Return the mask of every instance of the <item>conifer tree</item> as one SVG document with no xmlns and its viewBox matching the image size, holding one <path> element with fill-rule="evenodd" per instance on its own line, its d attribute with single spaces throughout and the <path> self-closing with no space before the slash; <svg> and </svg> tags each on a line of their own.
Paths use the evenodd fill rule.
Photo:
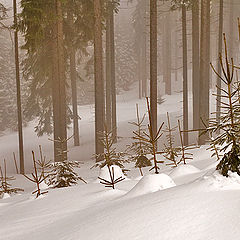
<svg viewBox="0 0 240 240">
<path fill-rule="evenodd" d="M 167 135 L 166 134 L 167 144 L 164 144 L 163 156 L 169 161 L 170 161 L 170 163 L 166 165 L 171 165 L 174 167 L 178 166 L 177 165 L 179 152 L 180 152 L 180 148 L 178 147 L 174 147 L 174 133 L 177 128 L 177 127 L 172 128 L 170 123 L 170 119 L 168 111 L 167 114 L 167 120 L 168 124 L 165 130 L 164 131 Z"/>
<path fill-rule="evenodd" d="M 163 122 L 160 127 L 158 129 L 155 136 L 154 133 L 152 123 L 152 118 L 150 108 L 149 99 L 147 98 L 146 97 L 147 101 L 148 114 L 149 120 L 148 127 L 147 131 L 144 131 L 142 135 L 140 135 L 136 132 L 134 133 L 135 135 L 134 139 L 144 142 L 144 144 L 148 145 L 148 147 L 150 150 L 150 152 L 152 155 L 153 156 L 151 160 L 153 160 L 154 164 L 154 166 L 148 171 L 154 170 L 155 172 L 155 174 L 159 174 L 159 170 L 160 168 L 158 166 L 159 163 L 163 163 L 165 161 L 158 161 L 157 158 L 157 147 L 156 149 L 157 142 L 162 135 L 161 131 L 164 124 Z"/>
<path fill-rule="evenodd" d="M 220 98 L 221 108 L 221 115 L 219 119 L 213 118 L 209 120 L 209 126 L 206 125 L 206 132 L 210 132 L 212 135 L 220 130 L 220 133 L 216 135 L 212 141 L 213 144 L 222 146 L 221 147 L 220 151 L 224 153 L 224 155 L 221 160 L 217 166 L 217 170 L 219 170 L 223 176 L 228 176 L 228 171 L 237 172 L 238 175 L 240 175 L 240 146 L 239 142 L 240 138 L 240 120 L 239 122 L 240 106 L 238 96 L 238 89 L 233 85 L 234 79 L 235 70 L 233 59 L 229 60 L 226 40 L 225 33 L 224 36 L 224 40 L 225 54 L 224 58 L 220 53 L 219 59 L 221 67 L 222 76 L 218 73 L 212 65 L 211 65 L 213 69 L 216 74 L 221 80 L 223 85 L 220 90 L 221 94 Z"/>
<path fill-rule="evenodd" d="M 126 160 L 124 158 L 124 154 L 122 153 L 117 152 L 115 147 L 114 146 L 114 139 L 113 132 L 109 130 L 106 124 L 104 124 L 104 131 L 98 135 L 100 135 L 100 140 L 102 144 L 104 147 L 104 152 L 97 155 L 96 158 L 101 160 L 95 163 L 97 164 L 93 165 L 96 167 L 104 168 L 102 167 L 107 166 L 109 167 L 113 165 L 117 165 L 118 166 L 125 172 L 127 171 L 124 166 L 124 162 L 126 162 Z"/>
<path fill-rule="evenodd" d="M 16 188 L 12 187 L 10 183 L 8 182 L 15 180 L 15 178 L 11 176 L 7 176 L 7 170 L 6 161 L 4 158 L 4 169 L 3 171 L 0 165 L 0 196 L 5 193 L 11 195 L 13 193 L 18 193 L 20 191 L 24 191 L 24 190 L 20 188 Z"/>
<path fill-rule="evenodd" d="M 143 167 L 152 166 L 151 162 L 147 157 L 146 155 L 151 153 L 151 149 L 147 143 L 142 140 L 139 136 L 144 137 L 144 131 L 146 131 L 144 126 L 145 114 L 140 119 L 139 113 L 138 104 L 136 104 L 136 108 L 137 122 L 129 122 L 137 128 L 137 130 L 133 131 L 134 136 L 133 139 L 134 141 L 128 148 L 129 151 L 134 153 L 134 155 L 132 155 L 132 160 L 135 161 L 135 167 L 138 168 L 139 168 L 141 174 L 143 177 L 142 169 Z"/>
</svg>

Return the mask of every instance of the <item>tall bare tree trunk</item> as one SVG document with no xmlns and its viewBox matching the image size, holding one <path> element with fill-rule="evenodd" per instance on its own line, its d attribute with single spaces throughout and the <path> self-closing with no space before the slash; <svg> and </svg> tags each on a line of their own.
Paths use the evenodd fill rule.
<svg viewBox="0 0 240 240">
<path fill-rule="evenodd" d="M 17 105 L 18 125 L 18 133 L 19 145 L 19 149 L 20 169 L 20 174 L 24 174 L 24 159 L 23 140 L 22 120 L 21 95 L 21 90 L 20 79 L 19 60 L 19 56 L 18 37 L 18 31 L 19 30 L 15 29 L 14 33 L 14 37 L 15 57 L 16 78 L 17 98 Z M 17 24 L 17 5 L 16 0 L 13 0 L 14 20 L 14 25 L 16 28 Z"/>
<path fill-rule="evenodd" d="M 104 148 L 100 138 L 102 133 L 104 129 L 104 90 L 103 73 L 102 68 L 103 70 L 102 49 L 102 25 L 101 18 L 102 20 L 101 9 L 101 0 L 94 0 L 94 13 L 95 17 L 94 34 L 94 63 L 95 85 L 95 146 L 96 154 L 101 154 L 104 152 Z"/>
<path fill-rule="evenodd" d="M 56 15 L 55 23 L 53 27 L 53 46 L 52 44 L 53 52 L 53 57 L 52 61 L 53 67 L 52 78 L 53 80 L 52 85 L 53 107 L 54 134 L 54 159 L 56 162 L 63 161 L 67 159 L 67 141 L 66 143 L 67 135 L 66 110 L 66 91 L 65 68 L 64 57 L 63 34 L 63 22 L 62 9 L 62 5 L 61 1 L 57 0 L 54 2 L 55 10 L 55 17 Z M 60 150 L 64 154 L 60 154 Z M 62 144 L 59 140 L 63 141 Z"/>
<path fill-rule="evenodd" d="M 222 54 L 222 44 L 223 38 L 222 40 L 223 34 L 223 0 L 220 0 L 219 5 L 219 24 L 218 41 L 218 54 Z M 217 79 L 217 90 L 216 107 L 216 119 L 218 123 L 220 123 L 221 107 L 220 100 L 221 102 L 221 80 L 218 76 Z M 218 73 L 221 77 L 221 66 L 220 61 L 218 61 L 217 70 Z"/>
<path fill-rule="evenodd" d="M 147 81 L 146 60 L 147 56 L 146 51 L 146 40 L 147 42 L 146 35 L 146 20 L 147 16 L 146 15 L 147 8 L 146 6 L 147 2 L 148 1 L 144 0 L 144 18 L 144 24 L 143 28 L 144 30 L 142 38 L 143 38 L 142 45 L 142 54 L 141 58 L 142 62 L 142 93 L 142 97 L 146 97 L 147 95 Z"/>
<path fill-rule="evenodd" d="M 68 13 L 68 20 L 71 30 L 70 29 L 71 34 L 70 35 L 69 44 L 68 49 L 69 47 L 70 63 L 70 72 L 71 84 L 72 98 L 73 118 L 73 124 L 74 142 L 74 146 L 78 146 L 80 145 L 79 136 L 79 129 L 78 118 L 79 120 L 78 114 L 78 110 L 77 91 L 77 85 L 76 81 L 77 77 L 76 66 L 76 51 L 74 45 L 73 39 L 74 33 L 74 24 L 73 15 L 72 13 Z"/>
<path fill-rule="evenodd" d="M 192 13 L 192 84 L 193 104 L 193 128 L 195 129 L 199 129 L 199 85 L 200 65 L 199 67 L 200 59 L 199 53 L 200 46 L 200 42 L 199 35 L 200 37 L 199 30 L 199 1 L 198 0 L 194 1 L 193 0 Z"/>
<path fill-rule="evenodd" d="M 187 29 L 186 8 L 185 4 L 182 4 L 182 32 L 183 50 L 183 129 L 185 132 L 184 131 L 183 137 L 184 145 L 188 145 L 188 132 L 186 132 L 187 129 L 188 131 L 188 79 L 187 75 L 188 71 L 187 62 Z"/>
<path fill-rule="evenodd" d="M 200 80 L 199 91 L 200 89 L 199 96 L 199 114 L 201 119 L 200 122 L 200 128 L 204 128 L 202 121 L 208 126 L 209 112 L 209 82 L 210 60 L 210 0 L 202 0 L 201 3 L 201 32 L 200 53 Z M 201 145 L 206 143 L 207 137 L 206 135 L 202 135 L 200 136 L 199 137 L 199 144 Z"/>
<path fill-rule="evenodd" d="M 171 95 L 171 59 L 171 41 L 172 43 L 171 34 L 171 17 L 170 12 L 168 12 L 166 18 L 166 28 L 165 33 L 166 35 L 165 40 L 166 44 L 165 49 L 166 52 L 164 61 L 166 62 L 166 70 L 165 68 L 166 73 L 164 83 L 165 81 L 165 90 L 166 94 Z"/>
<path fill-rule="evenodd" d="M 111 73 L 111 48 L 110 35 L 111 31 L 110 27 L 111 9 L 111 5 L 109 1 L 108 4 L 108 8 L 106 20 L 106 123 L 109 130 L 112 130 L 112 102 L 111 83 L 112 78 Z"/>
<path fill-rule="evenodd" d="M 116 87 L 115 80 L 116 82 L 115 73 L 115 43 L 114 18 L 114 0 L 112 0 L 111 5 L 110 24 L 110 39 L 111 57 L 111 81 L 112 99 L 112 134 L 115 144 L 117 141 L 117 125 L 116 106 Z"/>
<path fill-rule="evenodd" d="M 150 110 L 152 121 L 153 135 L 156 136 L 157 128 L 157 1 L 155 0 L 150 0 Z"/>
</svg>

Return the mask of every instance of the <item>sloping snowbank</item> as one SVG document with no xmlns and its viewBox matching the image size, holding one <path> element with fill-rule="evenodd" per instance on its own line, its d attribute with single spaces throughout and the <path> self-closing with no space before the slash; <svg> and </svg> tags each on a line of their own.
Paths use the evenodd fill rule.
<svg viewBox="0 0 240 240">
<path fill-rule="evenodd" d="M 128 197 L 135 197 L 151 193 L 161 190 L 162 190 L 176 186 L 176 185 L 174 182 L 168 175 L 164 174 L 149 174 L 151 175 L 146 175 L 143 177 L 141 179 L 125 196 Z"/>
<path fill-rule="evenodd" d="M 180 165 L 172 170 L 169 175 L 170 177 L 174 178 L 181 177 L 187 175 L 197 173 L 201 171 L 197 168 L 189 164 L 183 164 L 185 165 Z"/>
</svg>

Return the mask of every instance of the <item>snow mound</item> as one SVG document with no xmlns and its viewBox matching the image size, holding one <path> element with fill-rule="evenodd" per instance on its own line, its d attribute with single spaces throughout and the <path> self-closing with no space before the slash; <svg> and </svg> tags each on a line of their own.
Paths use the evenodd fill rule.
<svg viewBox="0 0 240 240">
<path fill-rule="evenodd" d="M 6 199 L 11 197 L 10 194 L 6 193 L 4 193 L 2 199 Z"/>
<path fill-rule="evenodd" d="M 185 164 L 184 165 L 180 165 L 172 170 L 169 175 L 169 176 L 173 178 L 177 178 L 183 176 L 192 174 L 200 172 L 201 171 L 197 168 L 191 165 Z"/>
<path fill-rule="evenodd" d="M 240 189 L 240 176 L 235 172 L 228 172 L 229 177 L 226 177 L 222 175 L 218 172 L 216 172 L 211 176 L 205 176 L 204 178 L 208 180 L 210 182 L 210 186 L 212 186 L 216 189 L 225 190 L 229 190 Z"/>
<path fill-rule="evenodd" d="M 107 166 L 104 166 L 104 167 L 100 169 L 99 177 L 108 181 L 111 181 L 109 170 Z M 119 166 L 115 165 L 113 165 L 109 168 L 111 169 L 111 174 L 112 172 L 112 167 L 114 170 L 114 179 L 116 179 L 120 177 L 122 177 L 126 179 L 125 175 L 123 174 L 122 170 Z M 96 182 L 100 182 L 99 178 Z"/>
<path fill-rule="evenodd" d="M 206 167 L 204 170 L 207 170 L 216 169 L 217 166 L 219 162 L 217 162 L 217 161 L 213 163 Z"/>
<path fill-rule="evenodd" d="M 161 190 L 162 190 L 176 186 L 176 185 L 172 179 L 168 175 L 161 173 L 163 174 L 157 174 L 145 175 L 125 196 L 130 197 L 134 197 L 151 193 Z"/>
</svg>

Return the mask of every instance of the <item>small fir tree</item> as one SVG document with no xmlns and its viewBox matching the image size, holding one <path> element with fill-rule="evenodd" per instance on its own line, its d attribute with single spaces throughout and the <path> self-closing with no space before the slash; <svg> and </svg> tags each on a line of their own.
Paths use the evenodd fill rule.
<svg viewBox="0 0 240 240">
<path fill-rule="evenodd" d="M 51 166 L 51 171 L 49 174 L 48 184 L 53 186 L 54 188 L 69 187 L 69 186 L 77 184 L 79 179 L 85 183 L 87 182 L 82 178 L 75 172 L 74 168 L 80 168 L 80 162 L 76 161 L 69 161 L 67 158 L 67 151 L 65 150 L 65 146 L 67 143 L 72 137 L 72 136 L 66 139 L 60 139 L 54 140 L 48 139 L 54 142 L 58 142 L 60 147 L 58 149 L 59 158 L 63 160 L 60 162 L 54 162 Z"/>
<path fill-rule="evenodd" d="M 143 133 L 144 134 L 140 135 L 136 132 L 135 131 L 135 135 L 134 139 L 139 141 L 140 140 L 149 146 L 150 151 L 153 157 L 152 158 L 154 162 L 154 166 L 148 171 L 155 170 L 155 173 L 158 174 L 160 169 L 158 166 L 159 163 L 164 163 L 164 161 L 158 161 L 157 158 L 157 142 L 162 135 L 161 130 L 164 124 L 165 123 L 162 123 L 157 132 L 155 136 L 154 137 L 153 130 L 151 117 L 149 100 L 150 99 L 146 98 L 147 101 L 148 113 L 149 118 L 148 131 L 143 131 Z"/>
<path fill-rule="evenodd" d="M 46 156 L 43 156 L 42 149 L 41 145 L 39 145 L 40 160 L 39 160 L 36 162 L 38 166 L 38 169 L 40 169 L 44 178 L 45 178 L 47 172 L 48 174 L 52 165 L 51 164 L 51 160 L 47 161 L 46 158 Z"/>
<path fill-rule="evenodd" d="M 234 63 L 232 58 L 229 62 L 228 55 L 227 46 L 225 34 L 224 33 L 225 61 L 220 53 L 219 59 L 223 76 L 220 75 L 215 69 L 211 63 L 213 69 L 217 76 L 222 80 L 223 86 L 220 90 L 221 92 L 220 98 L 221 108 L 221 114 L 219 122 L 215 118 L 209 119 L 209 126 L 203 133 L 209 132 L 212 134 L 220 132 L 212 141 L 213 144 L 220 146 L 220 151 L 224 153 L 224 155 L 220 162 L 217 166 L 217 171 L 218 169 L 223 176 L 228 176 L 228 171 L 237 172 L 238 175 L 240 175 L 240 146 L 239 142 L 240 138 L 240 106 L 238 97 L 238 93 L 239 89 L 235 86 L 233 81 L 234 77 Z"/>
<path fill-rule="evenodd" d="M 177 128 L 178 127 L 171 127 L 169 114 L 167 111 L 167 118 L 168 124 L 165 130 L 164 129 L 165 134 L 166 132 L 167 144 L 164 144 L 164 145 L 163 155 L 166 159 L 167 160 L 171 162 L 166 165 L 170 165 L 174 167 L 177 167 L 177 165 L 179 153 L 181 150 L 182 149 L 178 147 L 174 147 L 174 135 L 173 135 Z"/>
<path fill-rule="evenodd" d="M 127 162 L 124 158 L 124 156 L 125 154 L 117 152 L 115 147 L 114 146 L 114 141 L 113 132 L 108 130 L 107 126 L 108 125 L 104 124 L 104 130 L 101 134 L 100 140 L 104 147 L 104 152 L 95 156 L 94 157 L 94 158 L 99 159 L 94 166 L 94 167 L 98 167 L 103 168 L 101 167 L 107 166 L 109 167 L 113 165 L 116 165 L 120 167 L 124 173 L 129 170 L 127 170 L 124 166 L 124 163 Z"/>
<path fill-rule="evenodd" d="M 15 180 L 15 178 L 11 176 L 7 176 L 7 172 L 6 161 L 4 158 L 4 171 L 3 173 L 2 169 L 0 165 L 0 196 L 4 194 L 8 194 L 10 195 L 14 193 L 18 193 L 20 191 L 24 191 L 23 189 L 19 188 L 13 188 L 11 184 L 8 182 Z"/>
<path fill-rule="evenodd" d="M 40 187 L 40 185 L 48 176 L 47 174 L 44 178 L 42 172 L 40 175 L 38 174 L 36 162 L 35 158 L 35 154 L 32 150 L 32 157 L 34 169 L 34 173 L 30 174 L 32 175 L 32 178 L 31 178 L 24 174 L 25 178 L 26 178 L 30 181 L 35 183 L 37 187 L 37 189 L 31 193 L 34 194 L 36 193 L 36 198 L 37 198 L 41 195 L 45 194 L 49 191 L 42 191 Z"/>
<path fill-rule="evenodd" d="M 131 157 L 134 162 L 135 160 L 135 167 L 138 168 L 142 176 L 143 176 L 142 167 L 152 166 L 151 162 L 147 157 L 146 155 L 150 153 L 151 153 L 151 151 L 149 147 L 149 144 L 147 144 L 141 139 L 135 139 L 134 137 L 138 136 L 143 136 L 144 131 L 145 131 L 143 123 L 144 123 L 145 117 L 146 115 L 144 114 L 142 118 L 140 118 L 138 104 L 136 104 L 136 108 L 137 122 L 131 122 L 129 123 L 133 125 L 138 129 L 135 131 L 133 131 L 134 136 L 133 139 L 136 140 L 129 146 L 128 147 L 128 151 L 132 152 L 135 154 Z"/>
<path fill-rule="evenodd" d="M 59 188 L 72 186 L 77 184 L 79 180 L 83 181 L 85 184 L 86 182 L 83 178 L 79 177 L 77 173 L 74 170 L 74 168 L 79 167 L 81 167 L 80 166 L 79 162 L 75 161 L 64 161 L 62 162 L 57 162 L 53 163 L 52 168 L 52 170 L 50 174 L 49 181 L 53 188 Z"/>
<path fill-rule="evenodd" d="M 184 165 L 185 163 L 186 165 L 186 160 L 190 160 L 193 159 L 193 154 L 189 152 L 186 151 L 193 149 L 197 148 L 195 147 L 197 146 L 184 146 L 182 133 L 185 132 L 181 130 L 181 125 L 179 119 L 178 121 L 178 127 L 180 139 L 181 146 L 180 148 L 181 150 L 179 154 L 180 155 L 180 159 L 177 163 L 177 165 L 181 163 L 182 161 Z"/>
</svg>

